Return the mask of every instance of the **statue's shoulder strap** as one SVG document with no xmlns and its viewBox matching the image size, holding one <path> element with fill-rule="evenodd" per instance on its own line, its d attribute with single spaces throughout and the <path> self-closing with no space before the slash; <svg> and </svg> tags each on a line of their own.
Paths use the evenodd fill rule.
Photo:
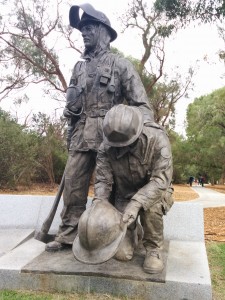
<svg viewBox="0 0 225 300">
<path fill-rule="evenodd" d="M 70 84 L 79 85 L 83 86 L 84 87 L 86 83 L 85 76 L 85 70 L 86 62 L 84 61 L 80 61 L 76 62 L 75 66 L 74 66 L 70 82 Z"/>
</svg>

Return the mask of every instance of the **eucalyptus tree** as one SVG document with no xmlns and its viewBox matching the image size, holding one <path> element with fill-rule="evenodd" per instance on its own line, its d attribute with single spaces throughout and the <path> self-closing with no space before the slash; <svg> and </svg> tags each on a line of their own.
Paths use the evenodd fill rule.
<svg viewBox="0 0 225 300">
<path fill-rule="evenodd" d="M 187 183 L 189 177 L 194 175 L 198 172 L 195 165 L 192 161 L 193 152 L 192 151 L 192 147 L 188 140 L 183 136 L 177 133 L 170 129 L 169 134 L 169 138 L 171 143 L 173 158 L 173 182 L 176 183 Z"/>
<path fill-rule="evenodd" d="M 60 181 L 64 168 L 67 157 L 67 152 L 65 142 L 65 131 L 64 126 L 65 120 L 51 118 L 42 113 L 33 116 L 30 128 L 29 129 L 22 125 L 18 124 L 17 120 L 8 113 L 0 109 L 0 188 L 7 187 L 13 188 L 20 184 L 27 185 L 37 182 L 46 182 L 53 184 Z"/>
<path fill-rule="evenodd" d="M 36 180 L 41 181 L 49 182 L 50 184 L 59 183 L 64 170 L 67 158 L 66 136 L 65 125 L 65 120 L 63 117 L 59 118 L 50 117 L 43 113 L 39 112 L 38 114 L 33 114 L 32 120 L 30 128 L 27 132 L 34 132 L 38 136 L 39 140 L 37 156 L 37 175 Z"/>
<path fill-rule="evenodd" d="M 0 188 L 7 187 L 14 187 L 20 183 L 26 184 L 30 184 L 33 178 L 35 178 L 37 162 L 38 144 L 38 137 L 35 133 L 31 132 L 29 134 L 25 131 L 23 126 L 19 125 L 13 117 L 8 113 L 4 111 L 0 110 Z"/>
<path fill-rule="evenodd" d="M 225 178 L 225 88 L 223 88 L 213 92 L 213 93 L 195 99 L 193 103 L 189 105 L 187 113 L 187 120 L 188 124 L 187 129 L 187 137 L 192 145 L 193 153 L 196 155 L 193 155 L 194 162 L 198 165 L 200 169 L 208 175 L 213 183 L 220 179 L 224 182 Z"/>
<path fill-rule="evenodd" d="M 37 84 L 42 83 L 45 88 L 46 93 L 54 92 L 54 97 L 60 99 L 64 93 L 67 87 L 66 77 L 59 62 L 59 54 L 62 49 L 70 48 L 76 52 L 82 53 L 74 38 L 72 38 L 72 30 L 70 26 L 64 24 L 61 13 L 62 5 L 62 1 L 58 0 L 53 1 L 45 0 L 28 1 L 24 0 L 18 0 L 11 2 L 9 7 L 5 1 L 1 0 L 0 39 L 0 62 L 1 68 L 0 91 L 0 99 L 8 96 L 13 91 L 17 91 L 26 88 L 30 83 Z"/>
<path fill-rule="evenodd" d="M 154 4 L 155 8 L 158 12 L 165 12 L 167 17 L 171 20 L 174 19 L 179 19 L 182 23 L 184 25 L 188 24 L 189 22 L 194 20 L 198 20 L 205 23 L 214 22 L 218 20 L 222 20 L 225 16 L 225 2 L 222 0 L 156 0 Z"/>
<path fill-rule="evenodd" d="M 172 75 L 168 76 L 165 71 L 166 54 L 165 45 L 168 39 L 181 27 L 181 23 L 168 18 L 164 10 L 157 9 L 155 2 L 149 3 L 149 1 L 139 0 L 133 0 L 129 2 L 127 10 L 120 18 L 124 31 L 130 28 L 138 32 L 143 49 L 142 56 L 136 60 L 135 64 L 140 75 L 155 113 L 155 120 L 164 126 L 173 126 L 175 121 L 175 105 L 181 97 L 186 97 L 189 89 L 191 88 L 194 71 L 191 67 L 185 76 L 181 76 L 178 71 Z"/>
</svg>

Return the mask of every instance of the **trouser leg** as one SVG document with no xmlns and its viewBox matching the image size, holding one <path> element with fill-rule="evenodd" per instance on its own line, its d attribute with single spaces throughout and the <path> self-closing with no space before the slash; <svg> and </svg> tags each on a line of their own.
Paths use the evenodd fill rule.
<svg viewBox="0 0 225 300">
<path fill-rule="evenodd" d="M 138 226 L 137 228 L 136 224 L 132 224 L 131 226 L 127 228 L 127 231 L 124 239 L 120 245 L 117 252 L 114 257 L 118 260 L 123 261 L 127 261 L 132 259 L 134 252 L 134 250 L 138 243 Z M 115 201 L 115 207 L 122 213 L 123 213 L 126 207 L 129 202 L 129 200 L 125 201 L 119 201 L 117 198 Z"/>
<path fill-rule="evenodd" d="M 141 222 L 144 231 L 143 244 L 146 250 L 146 254 L 143 266 L 144 270 L 148 273 L 158 273 L 162 271 L 164 266 L 163 263 L 161 251 L 163 247 L 163 210 L 161 202 L 159 202 L 152 206 L 149 210 L 140 212 Z"/>
<path fill-rule="evenodd" d="M 140 212 L 141 225 L 142 224 L 144 232 L 143 241 L 144 246 L 148 248 L 152 248 L 154 249 L 156 248 L 161 249 L 163 246 L 163 211 L 161 202 L 154 204 L 149 210 L 146 211 L 142 210 Z"/>
<path fill-rule="evenodd" d="M 62 222 L 59 228 L 55 241 L 65 244 L 72 244 L 76 235 L 79 218 L 86 208 L 87 199 L 90 180 L 94 170 L 96 161 L 96 153 L 91 151 L 87 152 L 76 152 L 72 155 L 69 156 L 65 170 L 65 183 L 63 195 L 64 206 L 61 215 Z"/>
</svg>

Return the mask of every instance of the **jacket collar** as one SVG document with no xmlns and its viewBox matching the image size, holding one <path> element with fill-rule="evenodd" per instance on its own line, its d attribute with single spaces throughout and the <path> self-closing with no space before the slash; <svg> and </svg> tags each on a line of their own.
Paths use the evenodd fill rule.
<svg viewBox="0 0 225 300">
<path fill-rule="evenodd" d="M 141 161 L 142 161 L 143 144 L 142 137 L 140 136 L 137 141 L 133 144 L 125 147 L 117 147 L 119 148 L 113 147 L 116 158 L 118 159 L 122 157 L 128 153 L 130 153 L 134 156 Z"/>
</svg>

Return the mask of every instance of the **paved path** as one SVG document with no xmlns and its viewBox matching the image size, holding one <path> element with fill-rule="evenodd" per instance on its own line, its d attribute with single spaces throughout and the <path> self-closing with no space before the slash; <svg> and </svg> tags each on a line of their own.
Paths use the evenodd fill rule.
<svg viewBox="0 0 225 300">
<path fill-rule="evenodd" d="M 225 206 L 225 194 L 215 191 L 214 190 L 199 186 L 192 186 L 192 189 L 199 194 L 199 198 L 187 202 L 201 203 L 202 204 L 204 208 L 211 207 L 218 207 Z"/>
</svg>

